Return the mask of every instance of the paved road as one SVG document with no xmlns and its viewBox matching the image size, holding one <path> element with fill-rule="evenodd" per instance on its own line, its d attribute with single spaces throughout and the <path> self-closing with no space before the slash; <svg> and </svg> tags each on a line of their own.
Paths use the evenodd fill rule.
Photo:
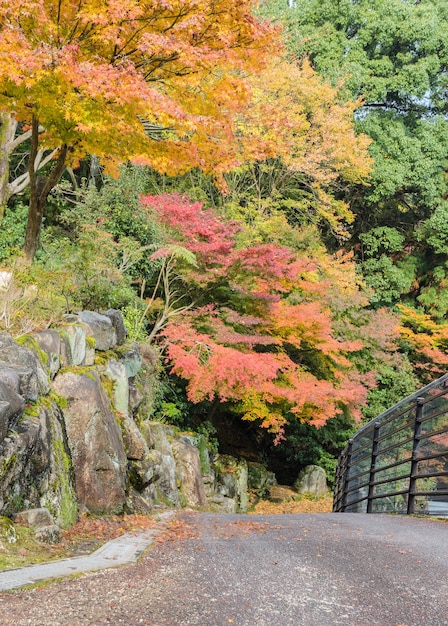
<svg viewBox="0 0 448 626">
<path fill-rule="evenodd" d="M 200 514 L 185 514 L 161 543 L 154 544 L 138 563 L 52 584 L 48 588 L 0 594 L 0 625 L 9 626 L 104 626 L 113 624 L 163 626 L 301 626 L 448 626 L 448 524 L 431 520 L 378 515 L 334 514 L 267 516 L 243 516 Z"/>
</svg>

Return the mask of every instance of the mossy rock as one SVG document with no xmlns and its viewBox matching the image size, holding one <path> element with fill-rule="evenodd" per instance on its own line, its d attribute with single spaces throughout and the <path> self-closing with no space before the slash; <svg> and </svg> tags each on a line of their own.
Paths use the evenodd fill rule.
<svg viewBox="0 0 448 626">
<path fill-rule="evenodd" d="M 1 516 L 0 519 L 0 548 L 2 548 L 6 545 L 7 546 L 17 543 L 18 539 L 16 528 L 13 522 L 10 518 Z"/>
</svg>

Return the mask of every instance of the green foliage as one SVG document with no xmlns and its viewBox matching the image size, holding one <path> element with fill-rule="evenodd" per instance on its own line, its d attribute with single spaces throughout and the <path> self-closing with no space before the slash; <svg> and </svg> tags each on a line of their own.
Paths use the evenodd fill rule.
<svg viewBox="0 0 448 626">
<path fill-rule="evenodd" d="M 128 335 L 128 340 L 131 342 L 139 342 L 144 341 L 147 335 L 145 321 L 143 317 L 144 311 L 142 306 L 128 305 L 121 309 L 122 314 L 125 327 L 126 327 Z"/>
<path fill-rule="evenodd" d="M 65 238 L 61 239 L 49 234 L 44 238 L 42 249 L 38 256 L 38 262 L 55 273 L 65 273 L 70 279 L 61 288 L 62 293 L 66 299 L 70 310 L 88 309 L 95 310 L 103 310 L 109 308 L 121 308 L 133 302 L 136 296 L 130 284 L 130 277 L 126 276 L 119 268 L 120 246 L 115 243 L 110 235 L 96 226 L 83 224 L 75 241 Z"/>
<path fill-rule="evenodd" d="M 18 201 L 12 206 L 7 208 L 0 225 L 0 263 L 20 254 L 24 239 L 28 209 L 24 203 Z"/>
<path fill-rule="evenodd" d="M 81 190 L 81 200 L 73 207 L 66 205 L 52 225 L 56 230 L 62 230 L 70 238 L 79 235 L 86 226 L 92 227 L 92 225 L 108 234 L 110 238 L 117 246 L 113 256 L 117 265 L 132 278 L 140 280 L 151 278 L 157 269 L 149 259 L 151 253 L 160 240 L 161 235 L 155 222 L 148 219 L 139 202 L 140 195 L 152 187 L 151 181 L 154 175 L 145 167 L 129 165 L 121 168 L 121 174 L 117 179 L 106 177 L 102 186 L 99 190 L 92 185 Z"/>
<path fill-rule="evenodd" d="M 437 267 L 433 273 L 433 280 L 420 289 L 420 293 L 417 299 L 419 304 L 423 306 L 425 311 L 432 315 L 434 319 L 442 323 L 446 317 L 448 310 L 448 296 L 446 275 L 443 267 Z M 443 277 L 441 280 L 441 273 Z"/>
<path fill-rule="evenodd" d="M 404 236 L 399 232 L 396 229 L 385 226 L 386 227 L 378 227 L 362 234 L 360 238 L 364 246 L 363 249 L 365 256 L 370 257 L 376 256 L 380 253 L 391 253 L 400 252 L 403 250 L 404 242 Z"/>
<path fill-rule="evenodd" d="M 159 421 L 174 424 L 183 421 L 183 414 L 182 412 L 175 403 L 162 401 L 160 404 L 159 410 L 157 414 L 157 418 Z"/>
<path fill-rule="evenodd" d="M 408 263 L 395 262 L 390 258 L 384 254 L 378 258 L 365 260 L 362 264 L 362 270 L 367 286 L 372 289 L 371 302 L 380 304 L 380 305 L 393 303 L 400 299 L 400 296 L 408 292 L 415 278 L 415 266 L 412 258 Z"/>
<path fill-rule="evenodd" d="M 175 376 L 168 376 L 162 373 L 154 409 L 151 419 L 176 426 L 179 430 L 193 432 L 200 435 L 199 444 L 202 439 L 208 450 L 213 454 L 218 452 L 219 444 L 217 436 L 217 430 L 208 418 L 211 408 L 210 402 L 205 401 L 198 404 L 194 404 L 188 400 L 185 389 L 187 383 Z"/>
<path fill-rule="evenodd" d="M 433 105 L 443 107 L 444 95 L 444 78 L 440 73 L 446 65 L 447 59 L 448 9 L 444 0 L 423 0 L 419 2 L 408 2 L 404 0 L 343 0 L 336 2 L 329 0 L 296 0 L 295 7 L 291 8 L 280 0 L 271 0 L 260 7 L 260 12 L 280 20 L 286 27 L 288 47 L 295 54 L 309 54 L 318 72 L 337 83 L 343 80 L 351 95 L 363 94 L 367 102 L 394 102 L 400 106 L 411 105 L 429 108 Z M 429 93 L 433 100 L 420 102 L 410 98 L 427 98 Z"/>
<path fill-rule="evenodd" d="M 285 428 L 285 434 L 286 440 L 279 446 L 274 447 L 269 450 L 270 464 L 276 468 L 278 479 L 283 481 L 287 484 L 292 484 L 296 478 L 299 470 L 310 464 L 322 466 L 326 471 L 329 488 L 333 487 L 337 458 L 350 437 L 356 432 L 357 428 L 348 416 L 342 414 L 327 421 L 325 425 L 318 429 L 306 424 L 301 423 L 296 420 L 291 420 Z"/>
<path fill-rule="evenodd" d="M 363 413 L 367 421 L 375 418 L 383 412 L 401 400 L 417 390 L 420 384 L 414 372 L 411 364 L 407 358 L 403 357 L 399 367 L 387 364 L 378 364 L 377 373 L 377 386 L 369 392 L 367 405 L 363 409 Z"/>
<path fill-rule="evenodd" d="M 200 446 L 202 441 L 204 441 L 208 450 L 213 454 L 218 453 L 219 447 L 219 442 L 216 436 L 217 434 L 217 430 L 209 420 L 206 420 L 195 426 L 196 432 L 202 436 L 200 439 Z"/>
<path fill-rule="evenodd" d="M 377 227 L 359 236 L 363 246 L 362 251 L 364 260 L 361 264 L 362 272 L 367 285 L 372 290 L 370 298 L 371 303 L 380 305 L 393 303 L 400 299 L 403 294 L 407 294 L 416 278 L 418 262 L 415 256 L 405 253 L 405 237 L 393 227 Z"/>
<path fill-rule="evenodd" d="M 404 115 L 392 111 L 370 112 L 358 121 L 359 129 L 374 139 L 370 151 L 375 161 L 375 167 L 372 176 L 371 185 L 366 195 L 370 206 L 383 202 L 394 202 L 396 211 L 402 215 L 416 208 L 423 215 L 427 215 L 428 210 L 437 206 L 446 191 L 445 162 L 448 146 L 448 122 L 442 115 L 419 119 L 415 113 Z M 410 213 L 408 220 L 416 219 Z"/>
<path fill-rule="evenodd" d="M 169 377 L 162 374 L 159 384 L 155 401 L 153 413 L 150 418 L 157 421 L 170 423 L 178 427 L 182 430 L 195 430 L 196 425 L 193 418 L 192 403 L 187 400 L 185 389 L 185 383 L 176 377 Z"/>
<path fill-rule="evenodd" d="M 194 201 L 202 201 L 209 205 L 220 206 L 222 203 L 222 193 L 217 186 L 212 176 L 206 174 L 196 167 L 184 174 L 173 176 L 169 176 L 147 169 L 145 175 L 145 188 L 142 192 L 156 195 L 160 195 L 166 193 L 176 193 L 185 194 Z"/>
<path fill-rule="evenodd" d="M 48 327 L 51 323 L 59 320 L 66 311 L 66 300 L 64 296 L 64 289 L 70 282 L 70 278 L 63 268 L 55 271 L 38 263 L 29 268 L 23 267 L 18 259 L 9 269 L 12 275 L 12 279 L 7 289 L 3 291 L 0 301 L 1 308 L 0 319 L 0 328 L 6 330 L 16 338 L 28 333 Z"/>
<path fill-rule="evenodd" d="M 437 254 L 443 254 L 445 258 L 447 257 L 448 247 L 448 202 L 443 202 L 438 206 L 427 220 L 420 225 L 417 234 L 417 241 L 424 241 Z"/>
</svg>

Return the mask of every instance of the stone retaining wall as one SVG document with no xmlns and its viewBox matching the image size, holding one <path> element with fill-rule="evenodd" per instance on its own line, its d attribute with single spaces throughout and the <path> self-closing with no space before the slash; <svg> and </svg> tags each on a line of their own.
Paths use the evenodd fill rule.
<svg viewBox="0 0 448 626">
<path fill-rule="evenodd" d="M 0 334 L 0 514 L 12 517 L 24 509 L 46 507 L 58 525 L 63 527 L 72 524 L 80 511 L 102 514 L 118 514 L 126 511 L 149 512 L 154 506 L 191 507 L 232 512 L 247 510 L 247 463 L 229 457 L 211 458 L 199 435 L 179 433 L 172 427 L 151 420 L 149 415 L 135 419 L 136 412 L 151 387 L 138 345 L 126 345 L 126 331 L 119 311 L 110 310 L 102 314 L 85 311 L 67 316 L 62 325 L 14 341 L 7 333 Z"/>
</svg>

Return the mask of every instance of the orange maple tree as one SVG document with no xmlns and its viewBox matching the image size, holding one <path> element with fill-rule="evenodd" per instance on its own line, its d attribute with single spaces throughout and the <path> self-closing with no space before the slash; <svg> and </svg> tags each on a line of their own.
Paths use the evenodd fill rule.
<svg viewBox="0 0 448 626">
<path fill-rule="evenodd" d="M 236 162 L 234 116 L 245 104 L 249 96 L 246 74 L 261 71 L 268 56 L 280 48 L 274 27 L 252 16 L 252 0 L 175 0 L 171 2 L 128 0 L 16 0 L 0 0 L 0 111 L 5 126 L 8 117 L 20 122 L 20 127 L 31 139 L 28 173 L 31 199 L 24 251 L 27 259 L 32 261 L 37 245 L 46 198 L 59 179 L 67 163 L 74 165 L 87 154 L 95 154 L 110 172 L 116 171 L 118 164 L 129 159 L 148 164 L 158 171 L 173 174 L 197 166 L 206 171 L 232 167 Z M 42 158 L 42 150 L 49 150 L 52 166 L 47 176 L 36 176 L 36 165 Z"/>
</svg>

